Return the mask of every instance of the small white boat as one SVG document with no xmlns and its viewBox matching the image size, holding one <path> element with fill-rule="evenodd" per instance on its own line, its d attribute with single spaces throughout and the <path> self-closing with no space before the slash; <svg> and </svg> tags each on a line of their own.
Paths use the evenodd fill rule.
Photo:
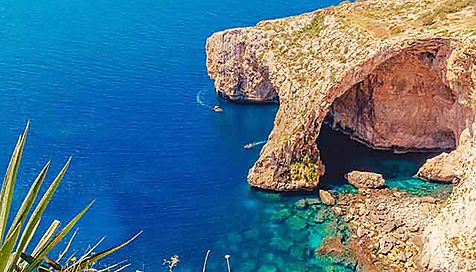
<svg viewBox="0 0 476 272">
<path fill-rule="evenodd" d="M 245 149 L 250 149 L 254 147 L 254 143 L 249 143 L 245 145 L 244 146 Z"/>
<path fill-rule="evenodd" d="M 219 106 L 217 105 L 213 107 L 213 110 L 216 112 L 221 112 L 224 110 Z"/>
</svg>

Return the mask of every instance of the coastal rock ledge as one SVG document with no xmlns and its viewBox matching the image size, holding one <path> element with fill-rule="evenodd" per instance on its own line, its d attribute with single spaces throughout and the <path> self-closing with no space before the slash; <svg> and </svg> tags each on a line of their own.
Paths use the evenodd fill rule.
<svg viewBox="0 0 476 272">
<path fill-rule="evenodd" d="M 399 0 L 395 1 L 369 0 L 352 3 L 344 2 L 339 5 L 292 17 L 262 22 L 253 27 L 238 28 L 216 33 L 209 37 L 206 45 L 208 74 L 214 79 L 216 92 L 230 100 L 241 102 L 279 102 L 279 108 L 272 131 L 257 161 L 249 171 L 248 180 L 252 186 L 278 191 L 314 190 L 325 171 L 316 142 L 321 126 L 325 120 L 334 128 L 373 148 L 399 151 L 453 150 L 458 147 L 461 134 L 474 120 L 474 92 L 476 85 L 476 18 L 472 0 Z"/>
</svg>

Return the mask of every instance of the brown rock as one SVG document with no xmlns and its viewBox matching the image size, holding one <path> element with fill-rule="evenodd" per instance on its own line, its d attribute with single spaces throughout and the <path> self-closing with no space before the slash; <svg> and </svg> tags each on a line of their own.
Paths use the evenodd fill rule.
<svg viewBox="0 0 476 272">
<path fill-rule="evenodd" d="M 309 198 L 311 199 L 307 199 L 307 203 L 310 205 L 317 205 L 321 204 L 320 200 L 316 198 Z"/>
<path fill-rule="evenodd" d="M 345 177 L 348 181 L 351 184 L 357 188 L 368 188 L 372 189 L 384 187 L 385 185 L 385 181 L 382 175 L 380 174 L 369 172 L 355 171 L 353 171 L 346 174 Z"/>
<path fill-rule="evenodd" d="M 387 233 L 393 231 L 396 227 L 395 223 L 393 222 L 387 222 L 381 229 L 383 233 Z"/>
<path fill-rule="evenodd" d="M 470 142 L 464 142 L 459 145 L 463 147 L 465 151 L 462 157 L 462 175 L 458 184 L 454 186 L 451 196 L 447 200 L 444 206 L 436 216 L 425 227 L 422 237 L 423 245 L 420 258 L 420 263 L 430 271 L 476 271 L 476 258 L 474 245 L 476 244 L 476 222 L 473 217 L 476 213 L 476 172 L 476 138 L 471 138 Z M 461 138 L 465 139 L 476 136 L 470 131 L 466 130 Z"/>
<path fill-rule="evenodd" d="M 329 191 L 323 190 L 319 190 L 319 197 L 320 197 L 323 204 L 327 205 L 331 205 L 331 206 L 336 204 L 336 200 Z"/>
<path fill-rule="evenodd" d="M 359 238 L 364 237 L 362 236 L 366 235 L 367 232 L 365 228 L 361 226 L 360 225 L 357 229 L 356 233 Z"/>
</svg>

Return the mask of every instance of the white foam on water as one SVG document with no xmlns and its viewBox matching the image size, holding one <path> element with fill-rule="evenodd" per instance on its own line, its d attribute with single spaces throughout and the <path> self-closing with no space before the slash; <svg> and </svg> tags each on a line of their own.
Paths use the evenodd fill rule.
<svg viewBox="0 0 476 272">
<path fill-rule="evenodd" d="M 264 144 L 268 141 L 264 140 L 263 141 L 253 142 L 253 146 L 263 145 Z"/>
<path fill-rule="evenodd" d="M 199 91 L 196 96 L 196 100 L 197 104 L 198 104 L 210 110 L 213 110 L 213 106 L 206 103 L 202 100 L 202 94 L 204 90 L 203 89 Z"/>
</svg>

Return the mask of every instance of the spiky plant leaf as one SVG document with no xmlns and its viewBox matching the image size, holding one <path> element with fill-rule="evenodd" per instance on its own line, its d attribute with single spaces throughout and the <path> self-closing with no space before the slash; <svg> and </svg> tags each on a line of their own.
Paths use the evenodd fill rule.
<svg viewBox="0 0 476 272">
<path fill-rule="evenodd" d="M 105 237 L 102 237 L 98 242 L 87 250 L 78 260 L 78 262 L 79 262 L 90 256 L 91 252 L 92 254 L 96 248 L 100 246 L 100 245 L 105 239 Z"/>
<path fill-rule="evenodd" d="M 34 257 L 36 257 L 41 250 L 45 247 L 54 235 L 55 233 L 58 229 L 60 225 L 60 221 L 56 220 L 54 220 L 50 226 L 44 234 L 38 243 L 33 250 L 31 254 Z"/>
<path fill-rule="evenodd" d="M 10 236 L 6 237 L 5 242 L 0 249 L 0 271 L 6 271 L 8 270 L 7 266 L 12 253 L 13 248 L 18 238 L 20 231 L 20 226 L 18 223 L 16 227 Z"/>
<path fill-rule="evenodd" d="M 86 268 L 92 264 L 105 257 L 126 246 L 136 239 L 142 232 L 142 231 L 130 238 L 130 239 L 119 245 L 108 249 L 93 255 L 77 262 L 72 265 L 65 270 L 67 272 L 76 271 L 81 270 Z"/>
<path fill-rule="evenodd" d="M 50 162 L 47 163 L 40 172 L 34 181 L 28 192 L 17 213 L 11 225 L 14 226 L 20 222 L 24 222 L 36 198 L 50 166 Z M 11 233 L 12 228 L 11 227 L 7 236 Z"/>
<path fill-rule="evenodd" d="M 77 234 L 78 230 L 75 230 L 63 251 L 61 252 L 56 260 L 56 262 L 58 262 L 59 263 L 69 250 L 70 247 L 74 239 Z"/>
<path fill-rule="evenodd" d="M 5 237 L 6 229 L 6 225 L 8 220 L 13 193 L 15 183 L 25 142 L 29 127 L 29 123 L 27 123 L 26 127 L 23 133 L 19 138 L 15 147 L 12 155 L 5 175 L 2 183 L 2 187 L 0 193 L 0 244 L 4 244 L 3 243 Z M 11 228 L 15 229 L 15 224 Z"/>
<path fill-rule="evenodd" d="M 63 239 L 76 224 L 81 218 L 89 209 L 93 204 L 94 202 L 93 200 L 61 230 L 35 258 L 35 260 L 26 267 L 23 271 L 26 272 L 30 272 L 34 270 L 41 262 L 44 257 Z"/>
<path fill-rule="evenodd" d="M 28 221 L 22 234 L 16 251 L 19 253 L 24 252 L 27 247 L 29 242 L 33 236 L 39 221 L 55 192 L 66 172 L 71 161 L 71 157 L 70 157 L 52 183 L 44 194 L 32 213 Z M 18 261 L 19 257 L 17 255 L 16 260 Z"/>
</svg>

